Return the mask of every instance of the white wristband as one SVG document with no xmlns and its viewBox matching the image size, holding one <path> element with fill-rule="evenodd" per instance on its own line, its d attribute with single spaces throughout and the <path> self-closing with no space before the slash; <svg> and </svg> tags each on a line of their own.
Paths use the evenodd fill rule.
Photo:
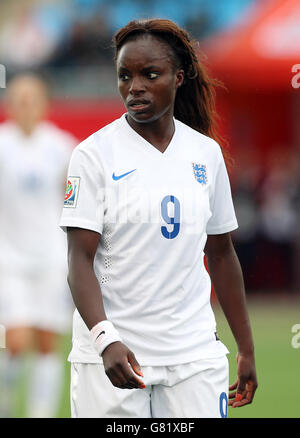
<svg viewBox="0 0 300 438">
<path fill-rule="evenodd" d="M 110 321 L 105 320 L 98 323 L 90 330 L 90 334 L 92 339 L 93 344 L 99 355 L 101 356 L 105 348 L 112 343 L 118 341 L 123 342 L 118 332 Z"/>
</svg>

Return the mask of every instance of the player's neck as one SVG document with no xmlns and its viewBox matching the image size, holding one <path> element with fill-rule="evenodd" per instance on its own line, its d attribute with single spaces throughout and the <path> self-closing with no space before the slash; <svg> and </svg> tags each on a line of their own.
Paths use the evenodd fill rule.
<svg viewBox="0 0 300 438">
<path fill-rule="evenodd" d="M 36 128 L 36 123 L 17 123 L 18 126 L 22 133 L 27 137 L 31 137 L 33 134 Z"/>
<path fill-rule="evenodd" d="M 174 134 L 175 129 L 174 125 L 173 116 L 167 118 L 163 117 L 150 123 L 137 123 L 133 120 L 127 117 L 127 120 L 130 126 L 141 136 L 147 141 L 155 147 L 162 152 L 167 148 Z"/>
</svg>

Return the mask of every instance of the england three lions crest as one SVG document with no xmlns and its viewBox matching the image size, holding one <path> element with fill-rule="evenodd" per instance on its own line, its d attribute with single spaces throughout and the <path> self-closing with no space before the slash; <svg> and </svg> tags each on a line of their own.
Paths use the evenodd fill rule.
<svg viewBox="0 0 300 438">
<path fill-rule="evenodd" d="M 206 165 L 196 163 L 192 163 L 193 168 L 193 172 L 196 179 L 201 185 L 206 185 L 207 183 L 207 170 Z"/>
</svg>

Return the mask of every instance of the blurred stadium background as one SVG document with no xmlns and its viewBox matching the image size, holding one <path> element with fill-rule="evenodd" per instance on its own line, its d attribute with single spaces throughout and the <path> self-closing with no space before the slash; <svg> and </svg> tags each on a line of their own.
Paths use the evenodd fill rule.
<svg viewBox="0 0 300 438">
<path fill-rule="evenodd" d="M 41 74 L 49 82 L 52 92 L 52 103 L 49 119 L 81 140 L 122 114 L 124 109 L 117 93 L 111 39 L 114 32 L 132 18 L 164 17 L 173 20 L 188 30 L 199 43 L 199 56 L 204 56 L 205 62 L 212 75 L 222 81 L 226 88 L 217 90 L 217 100 L 221 130 L 235 163 L 230 173 L 235 206 L 240 227 L 233 235 L 235 246 L 243 269 L 255 341 L 259 387 L 253 405 L 240 409 L 230 410 L 229 417 L 300 417 L 300 348 L 300 342 L 292 344 L 292 327 L 300 321 L 300 81 L 296 75 L 300 68 L 300 0 L 227 0 L 220 3 L 204 0 L 77 0 L 0 0 L 0 63 L 5 66 L 7 80 L 18 72 L 33 71 Z M 235 361 L 236 347 L 218 304 L 213 297 L 220 335 L 230 350 L 231 382 L 235 379 Z M 65 383 L 58 417 L 69 417 L 69 364 L 66 363 Z M 16 416 L 24 416 L 24 385 L 20 384 Z M 71 341 L 69 333 L 63 338 L 61 353 L 65 361 L 70 348 Z M 0 123 L 5 117 L 0 102 Z"/>
</svg>

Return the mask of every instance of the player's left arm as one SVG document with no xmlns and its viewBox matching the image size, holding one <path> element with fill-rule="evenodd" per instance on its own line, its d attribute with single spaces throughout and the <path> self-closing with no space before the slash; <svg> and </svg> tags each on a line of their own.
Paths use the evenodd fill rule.
<svg viewBox="0 0 300 438">
<path fill-rule="evenodd" d="M 248 313 L 246 303 L 244 283 L 241 267 L 232 243 L 230 233 L 215 235 L 208 235 L 205 251 L 208 267 L 215 292 L 225 315 L 238 346 L 237 363 L 237 381 L 228 388 L 232 391 L 229 395 L 230 400 L 229 405 L 236 407 L 243 406 L 252 402 L 257 387 L 257 383 L 254 352 L 254 347 Z"/>
</svg>

